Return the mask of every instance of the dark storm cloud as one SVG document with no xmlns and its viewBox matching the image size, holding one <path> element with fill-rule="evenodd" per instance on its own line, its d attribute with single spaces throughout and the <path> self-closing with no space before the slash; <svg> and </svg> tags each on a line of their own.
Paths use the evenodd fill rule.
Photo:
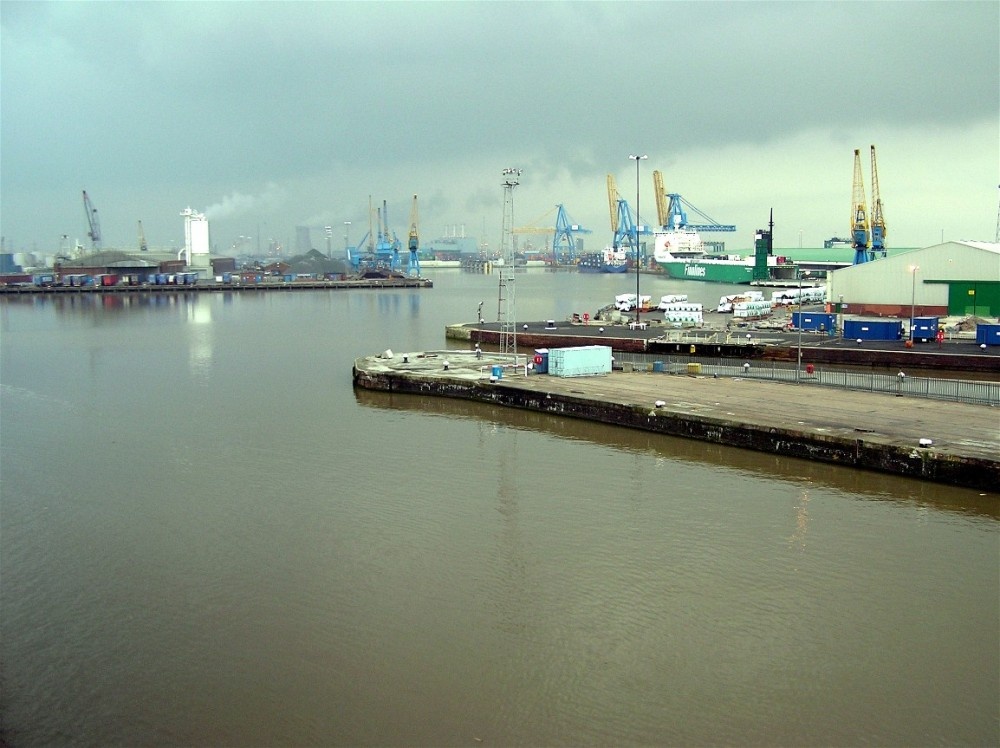
<svg viewBox="0 0 1000 748">
<path fill-rule="evenodd" d="M 76 204 L 62 214 L 51 206 L 61 193 L 68 205 L 81 186 L 94 183 L 130 217 L 146 208 L 179 225 L 172 212 L 191 201 L 236 211 L 280 210 L 288 224 L 320 216 L 331 198 L 356 188 L 355 205 L 385 182 L 402 183 L 397 202 L 418 189 L 427 194 L 428 218 L 438 205 L 459 212 L 497 209 L 499 180 L 488 176 L 480 185 L 465 184 L 469 167 L 491 174 L 516 157 L 536 184 L 582 185 L 600 198 L 605 172 L 621 171 L 625 153 L 647 147 L 667 169 L 687 152 L 783 142 L 808 132 L 845 133 L 942 127 L 996 120 L 998 108 L 998 6 L 994 3 L 710 3 L 460 3 L 186 3 L 28 3 L 2 2 L 2 176 L 4 233 L 53 236 L 78 221 Z"/>
</svg>

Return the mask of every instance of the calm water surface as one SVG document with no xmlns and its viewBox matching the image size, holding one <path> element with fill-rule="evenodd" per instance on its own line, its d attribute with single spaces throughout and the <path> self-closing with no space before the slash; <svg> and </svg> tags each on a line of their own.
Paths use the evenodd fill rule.
<svg viewBox="0 0 1000 748">
<path fill-rule="evenodd" d="M 1000 546 L 997 496 L 471 403 L 352 391 L 351 362 L 370 353 L 444 348 L 444 325 L 496 315 L 497 277 L 432 270 L 433 290 L 0 300 L 0 491 L 2 734 L 11 745 L 996 745 L 1000 740 Z M 633 283 L 622 278 L 531 271 L 516 278 L 518 318 L 531 321 L 594 311 Z M 713 304 L 725 287 L 644 279 L 643 294 L 686 293 Z"/>
</svg>

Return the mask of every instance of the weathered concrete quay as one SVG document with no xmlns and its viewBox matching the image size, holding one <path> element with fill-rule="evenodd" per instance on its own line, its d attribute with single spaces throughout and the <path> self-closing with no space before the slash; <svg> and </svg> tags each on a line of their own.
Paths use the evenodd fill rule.
<svg viewBox="0 0 1000 748">
<path fill-rule="evenodd" d="M 853 391 L 849 397 L 822 397 L 814 387 L 737 378 L 675 375 L 657 372 L 614 372 L 604 376 L 565 378 L 525 372 L 526 366 L 512 367 L 509 359 L 483 351 L 480 357 L 471 352 L 449 350 L 372 356 L 356 360 L 352 371 L 356 388 L 459 398 L 577 418 L 694 439 L 996 492 L 1000 482 L 1000 411 L 992 407 Z M 503 366 L 501 377 L 493 377 L 493 366 Z"/>
</svg>

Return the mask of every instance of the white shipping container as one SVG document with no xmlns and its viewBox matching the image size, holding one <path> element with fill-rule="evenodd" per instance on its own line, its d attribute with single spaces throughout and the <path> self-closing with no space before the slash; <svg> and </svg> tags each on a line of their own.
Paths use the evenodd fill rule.
<svg viewBox="0 0 1000 748">
<path fill-rule="evenodd" d="M 658 308 L 665 311 L 668 305 L 688 301 L 688 296 L 685 294 L 674 294 L 672 295 L 668 295 L 662 296 Z"/>
<path fill-rule="evenodd" d="M 548 371 L 549 375 L 564 377 L 587 376 L 609 374 L 612 369 L 612 348 L 608 346 L 580 346 L 564 348 L 553 348 L 549 350 L 548 365 Z"/>
<path fill-rule="evenodd" d="M 700 311 L 668 311 L 664 313 L 664 322 L 674 324 L 680 323 L 683 324 L 703 324 L 703 313 Z"/>
<path fill-rule="evenodd" d="M 699 303 L 687 302 L 675 302 L 667 304 L 661 303 L 659 308 L 665 312 L 703 312 L 703 305 Z"/>
</svg>

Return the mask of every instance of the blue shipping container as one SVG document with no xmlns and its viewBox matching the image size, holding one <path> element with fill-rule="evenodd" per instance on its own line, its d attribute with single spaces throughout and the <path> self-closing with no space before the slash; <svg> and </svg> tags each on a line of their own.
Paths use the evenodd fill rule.
<svg viewBox="0 0 1000 748">
<path fill-rule="evenodd" d="M 805 330 L 823 331 L 835 329 L 836 324 L 836 315 L 831 313 L 819 313 L 793 312 L 792 317 L 792 324 L 794 328 Z"/>
<path fill-rule="evenodd" d="M 844 337 L 847 338 L 876 341 L 898 340 L 903 338 L 903 322 L 899 320 L 845 320 L 844 325 Z"/>
<path fill-rule="evenodd" d="M 534 371 L 537 373 L 548 373 L 548 368 L 549 350 L 545 348 L 534 350 Z"/>
<path fill-rule="evenodd" d="M 938 317 L 916 317 L 911 320 L 911 336 L 915 341 L 926 342 L 934 339 L 937 333 L 939 322 Z"/>
<path fill-rule="evenodd" d="M 976 343 L 988 345 L 1000 345 L 1000 324 L 978 324 L 976 330 Z"/>
</svg>

